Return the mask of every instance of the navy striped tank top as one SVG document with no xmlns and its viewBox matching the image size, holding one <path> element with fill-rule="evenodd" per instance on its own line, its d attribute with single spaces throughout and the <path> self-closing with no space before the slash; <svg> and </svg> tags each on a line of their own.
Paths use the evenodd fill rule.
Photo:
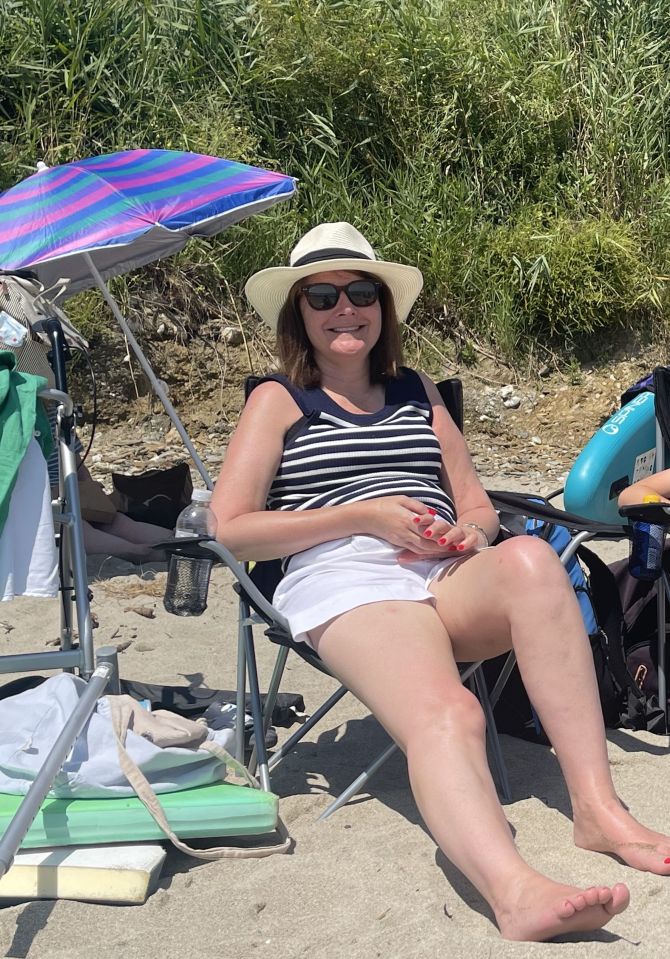
<svg viewBox="0 0 670 959">
<path fill-rule="evenodd" d="M 320 388 L 302 389 L 296 387 L 282 374 L 269 375 L 258 381 L 272 380 L 283 384 L 304 414 L 287 432 L 280 464 L 268 494 L 267 508 L 274 510 L 306 510 L 393 495 L 408 495 L 435 509 L 440 516 L 452 524 L 456 521 L 454 503 L 441 486 L 441 447 L 432 427 L 432 408 L 417 372 L 403 367 L 398 378 L 387 379 L 384 408 L 374 413 L 354 414 L 343 409 Z"/>
</svg>

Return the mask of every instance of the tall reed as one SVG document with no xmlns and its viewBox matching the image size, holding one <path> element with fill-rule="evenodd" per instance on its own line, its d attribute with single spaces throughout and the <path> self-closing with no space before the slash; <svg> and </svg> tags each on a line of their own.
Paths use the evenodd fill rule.
<svg viewBox="0 0 670 959">
<path fill-rule="evenodd" d="M 0 189 L 28 174 L 38 158 L 54 164 L 87 154 L 132 147 L 163 147 L 208 152 L 283 170 L 299 178 L 299 194 L 294 204 L 240 224 L 208 247 L 193 248 L 186 257 L 213 289 L 224 274 L 236 292 L 251 271 L 281 259 L 304 228 L 324 219 L 349 219 L 363 227 L 382 255 L 419 264 L 427 279 L 422 308 L 436 319 L 453 316 L 512 356 L 538 338 L 570 351 L 595 330 L 627 323 L 663 322 L 667 311 L 670 229 L 668 117 L 670 113 L 670 34 L 665 0 L 307 0 L 0 0 L 0 49 L 5 74 L 0 92 Z"/>
</svg>

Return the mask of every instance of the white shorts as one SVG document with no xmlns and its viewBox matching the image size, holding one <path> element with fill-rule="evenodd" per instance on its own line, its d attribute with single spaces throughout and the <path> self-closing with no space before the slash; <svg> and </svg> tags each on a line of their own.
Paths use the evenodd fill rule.
<svg viewBox="0 0 670 959">
<path fill-rule="evenodd" d="M 291 556 L 286 573 L 275 591 L 272 604 L 288 619 L 294 641 L 310 644 L 308 632 L 347 611 L 362 605 L 389 600 L 427 601 L 435 602 L 435 597 L 426 588 L 438 574 L 463 557 L 457 556 L 436 560 L 432 558 L 401 564 L 398 560 L 400 549 L 374 536 L 355 535 L 321 544 Z"/>
</svg>

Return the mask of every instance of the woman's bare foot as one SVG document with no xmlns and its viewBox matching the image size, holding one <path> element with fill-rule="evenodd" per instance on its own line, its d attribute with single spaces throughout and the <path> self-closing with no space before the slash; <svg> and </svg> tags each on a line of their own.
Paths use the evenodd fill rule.
<svg viewBox="0 0 670 959">
<path fill-rule="evenodd" d="M 625 863 L 639 870 L 670 876 L 670 837 L 644 827 L 626 810 L 617 803 L 580 815 L 575 810 L 574 821 L 574 837 L 576 845 L 582 848 L 615 855 Z"/>
<path fill-rule="evenodd" d="M 514 895 L 495 916 L 502 936 L 507 939 L 521 941 L 543 941 L 568 933 L 594 931 L 606 925 L 613 917 L 626 909 L 630 898 L 628 888 L 623 884 L 617 884 L 611 887 L 605 886 L 590 887 L 584 890 L 556 883 L 539 874 L 534 874 L 523 882 Z"/>
</svg>

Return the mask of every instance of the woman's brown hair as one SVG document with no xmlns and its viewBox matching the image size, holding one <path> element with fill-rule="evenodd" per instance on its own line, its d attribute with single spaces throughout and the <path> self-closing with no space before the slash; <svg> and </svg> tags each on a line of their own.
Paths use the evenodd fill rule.
<svg viewBox="0 0 670 959">
<path fill-rule="evenodd" d="M 300 289 L 305 282 L 304 277 L 293 286 L 278 316 L 277 333 L 277 352 L 281 370 L 293 384 L 301 388 L 319 387 L 321 380 L 321 374 L 315 359 L 313 348 L 308 338 L 298 303 Z M 402 340 L 392 295 L 385 285 L 381 283 L 380 300 L 382 321 L 379 339 L 370 352 L 370 378 L 372 383 L 380 383 L 390 377 L 397 377 L 399 368 L 403 361 Z"/>
</svg>

